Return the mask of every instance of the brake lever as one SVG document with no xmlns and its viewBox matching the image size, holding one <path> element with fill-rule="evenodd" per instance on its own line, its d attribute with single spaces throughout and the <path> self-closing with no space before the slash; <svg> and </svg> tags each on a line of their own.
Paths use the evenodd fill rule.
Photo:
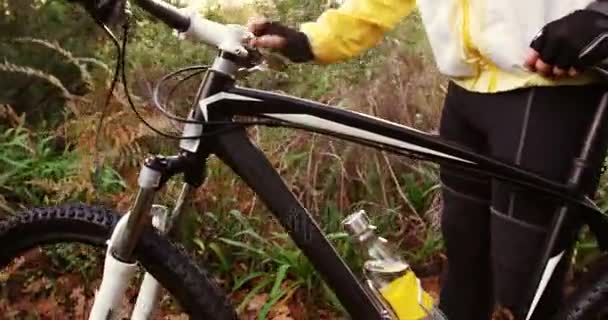
<svg viewBox="0 0 608 320">
<path fill-rule="evenodd" d="M 240 78 L 246 77 L 257 72 L 266 72 L 271 70 L 278 71 L 283 71 L 287 66 L 287 59 L 269 50 L 247 47 L 248 53 L 249 51 L 247 62 L 237 72 L 237 77 Z"/>
<path fill-rule="evenodd" d="M 239 78 L 244 78 L 254 73 L 259 72 L 265 72 L 270 70 L 267 63 L 263 60 L 262 62 L 252 67 L 246 68 L 239 68 L 237 71 L 236 77 Z"/>
</svg>

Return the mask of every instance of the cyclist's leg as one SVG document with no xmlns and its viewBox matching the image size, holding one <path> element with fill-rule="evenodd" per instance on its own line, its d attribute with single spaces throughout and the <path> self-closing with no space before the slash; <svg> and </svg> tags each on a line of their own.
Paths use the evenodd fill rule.
<svg viewBox="0 0 608 320">
<path fill-rule="evenodd" d="M 489 133 L 488 137 L 492 155 L 520 165 L 552 179 L 565 181 L 569 175 L 574 159 L 579 153 L 586 133 L 604 89 L 594 86 L 584 87 L 537 88 L 517 91 L 495 97 L 488 96 L 489 101 L 500 97 L 504 102 L 487 103 L 487 111 L 482 119 Z M 491 241 L 494 291 L 497 303 L 512 309 L 521 304 L 537 260 L 540 256 L 546 233 L 546 227 L 559 204 L 527 191 L 520 190 L 502 182 L 494 181 L 492 189 Z M 562 297 L 562 288 L 569 261 L 567 253 L 556 271 L 539 307 L 536 319 L 547 319 L 557 308 Z M 578 227 L 577 221 L 570 221 L 560 245 L 566 252 L 571 246 Z M 598 174 L 606 145 L 604 141 L 596 150 L 593 159 L 592 170 Z M 583 183 L 589 193 L 594 192 L 596 185 L 593 178 Z"/>
<path fill-rule="evenodd" d="M 443 204 L 442 219 L 442 232 L 445 242 L 448 260 L 448 269 L 443 282 L 440 301 L 440 307 L 451 320 L 489 319 L 492 305 L 490 284 L 489 241 L 489 212 L 491 181 L 486 177 L 460 173 L 456 170 L 442 165 L 441 173 Z M 482 153 L 486 152 L 485 136 L 468 123 L 461 114 L 464 91 L 454 85 L 450 85 L 441 120 L 440 135 L 445 139 Z"/>
</svg>

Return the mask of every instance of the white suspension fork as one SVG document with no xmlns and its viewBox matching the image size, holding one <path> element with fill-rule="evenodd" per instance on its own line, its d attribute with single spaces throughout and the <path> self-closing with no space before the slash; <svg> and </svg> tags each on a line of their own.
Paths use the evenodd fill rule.
<svg viewBox="0 0 608 320">
<path fill-rule="evenodd" d="M 133 320 L 146 320 L 152 318 L 161 295 L 161 286 L 155 278 L 150 274 L 146 272 L 143 280 L 131 318 Z M 169 221 L 168 211 L 166 207 L 158 205 L 153 205 L 151 212 L 153 226 L 163 234 L 168 233 Z"/>
<path fill-rule="evenodd" d="M 132 320 L 146 320 L 151 319 L 155 311 L 161 296 L 161 287 L 157 280 L 150 274 L 146 273 L 139 292 L 136 304 L 131 317 Z"/>
<path fill-rule="evenodd" d="M 186 201 L 194 188 L 185 183 L 174 210 L 172 217 L 169 217 L 167 208 L 153 204 L 156 191 L 160 186 L 163 168 L 167 165 L 165 158 L 157 157 L 147 158 L 141 170 L 138 180 L 140 188 L 131 211 L 120 219 L 109 240 L 105 259 L 103 276 L 101 285 L 96 295 L 93 307 L 88 320 L 117 320 L 123 297 L 137 269 L 133 254 L 145 226 L 152 220 L 152 224 L 163 234 L 169 234 L 172 226 L 179 216 Z M 160 296 L 161 289 L 160 285 L 150 274 L 146 273 L 131 319 L 143 320 L 148 319 L 153 315 Z"/>
<path fill-rule="evenodd" d="M 105 258 L 103 276 L 101 285 L 96 295 L 93 307 L 89 316 L 89 320 L 117 320 L 120 314 L 121 304 L 125 293 L 135 273 L 138 269 L 133 254 L 143 230 L 150 220 L 150 212 L 153 205 L 155 194 L 161 180 L 163 159 L 153 157 L 145 160 L 138 178 L 139 190 L 132 209 L 119 220 L 109 240 Z"/>
<path fill-rule="evenodd" d="M 129 213 L 121 218 L 115 229 L 111 238 L 108 242 L 108 247 L 105 260 L 103 278 L 102 283 L 96 295 L 94 305 L 89 317 L 90 320 L 111 320 L 118 319 L 119 312 L 124 295 L 128 286 L 138 269 L 136 263 L 124 263 L 114 257 L 110 250 L 119 233 L 124 231 L 128 219 Z M 143 280 L 131 319 L 138 320 L 146 320 L 151 318 L 155 310 L 160 297 L 161 290 L 161 286 L 151 274 L 146 273 Z M 166 231 L 168 216 L 167 208 L 159 205 L 153 205 L 151 212 L 153 219 L 153 225 L 162 232 Z"/>
<path fill-rule="evenodd" d="M 120 220 L 115 228 L 111 238 L 108 242 L 108 248 L 106 252 L 102 282 L 100 287 L 95 297 L 95 301 L 93 307 L 89 316 L 89 320 L 113 320 L 118 319 L 119 311 L 121 307 L 122 299 L 131 280 L 137 270 L 137 265 L 134 263 L 126 263 L 116 259 L 111 252 L 112 244 L 116 241 L 117 235 L 125 229 L 129 214 L 125 214 Z"/>
<path fill-rule="evenodd" d="M 151 319 L 155 311 L 161 297 L 161 286 L 155 278 L 151 274 L 146 273 L 140 289 L 134 310 L 131 317 L 132 320 L 146 320 Z M 184 184 L 181 192 L 171 216 L 169 216 L 167 208 L 159 205 L 153 205 L 151 212 L 152 216 L 152 225 L 164 235 L 168 235 L 173 228 L 183 209 L 185 203 L 193 189 L 190 185 Z"/>
</svg>

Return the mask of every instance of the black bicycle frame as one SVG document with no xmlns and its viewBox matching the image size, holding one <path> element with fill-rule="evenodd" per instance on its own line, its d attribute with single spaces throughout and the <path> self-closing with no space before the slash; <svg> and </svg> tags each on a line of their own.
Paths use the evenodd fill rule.
<svg viewBox="0 0 608 320">
<path fill-rule="evenodd" d="M 199 105 L 192 113 L 194 119 L 201 121 L 210 121 L 210 125 L 203 125 L 203 132 L 209 135 L 198 140 L 196 150 L 191 149 L 182 151 L 202 162 L 211 154 L 215 154 L 246 182 L 265 204 L 333 291 L 344 307 L 354 319 L 381 319 L 381 312 L 355 275 L 338 254 L 312 217 L 286 185 L 267 158 L 248 138 L 244 129 L 228 124 L 213 124 L 214 120 L 229 121 L 235 116 L 245 116 L 275 119 L 300 126 L 310 131 L 337 135 L 341 138 L 388 150 L 400 154 L 404 153 L 421 156 L 434 162 L 484 174 L 490 177 L 501 179 L 563 201 L 564 205 L 581 207 L 586 221 L 593 220 L 596 227 L 608 231 L 608 224 L 602 215 L 579 190 L 579 182 L 585 175 L 586 161 L 591 148 L 595 143 L 606 119 L 607 94 L 603 99 L 580 156 L 576 161 L 571 178 L 567 184 L 558 183 L 514 165 L 470 151 L 442 140 L 436 136 L 370 116 L 306 100 L 258 90 L 236 87 L 233 78 L 217 71 L 209 70 L 201 85 L 198 95 Z M 518 311 L 522 315 L 526 314 L 532 301 L 548 260 L 555 255 L 555 241 L 561 230 L 567 210 L 561 210 L 555 216 L 542 258 L 538 262 L 537 271 L 525 305 Z M 191 169 L 184 172 L 186 181 L 193 185 L 201 185 L 202 174 L 196 172 L 196 179 L 189 179 Z M 608 232 L 596 232 L 603 249 L 608 243 Z M 231 55 L 221 54 L 220 58 L 231 59 Z"/>
</svg>

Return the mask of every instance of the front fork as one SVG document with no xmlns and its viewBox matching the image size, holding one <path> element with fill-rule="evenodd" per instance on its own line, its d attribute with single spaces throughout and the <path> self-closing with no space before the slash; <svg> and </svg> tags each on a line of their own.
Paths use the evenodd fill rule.
<svg viewBox="0 0 608 320">
<path fill-rule="evenodd" d="M 174 209 L 170 215 L 167 208 L 159 205 L 153 205 L 151 210 L 152 224 L 162 235 L 169 235 L 178 236 L 179 226 L 179 218 L 186 203 L 195 189 L 191 185 L 184 183 Z M 132 315 L 132 320 L 142 320 L 151 319 L 161 296 L 161 286 L 155 278 L 150 274 L 146 272 L 142 283 Z"/>
<path fill-rule="evenodd" d="M 118 319 L 122 301 L 126 290 L 137 270 L 136 260 L 133 254 L 145 227 L 151 223 L 162 235 L 176 235 L 179 218 L 193 191 L 203 183 L 205 167 L 201 164 L 200 157 L 190 153 L 183 153 L 178 156 L 169 158 L 158 156 L 151 157 L 145 160 L 138 179 L 139 190 L 132 209 L 119 220 L 108 243 L 104 266 L 103 278 L 88 320 L 97 320 Z M 131 319 L 136 320 L 150 319 L 160 297 L 161 285 L 147 272 L 143 280 Z M 174 175 L 179 173 L 185 173 L 187 178 L 183 186 L 173 211 L 170 217 L 167 208 L 154 204 L 156 192 Z"/>
</svg>

